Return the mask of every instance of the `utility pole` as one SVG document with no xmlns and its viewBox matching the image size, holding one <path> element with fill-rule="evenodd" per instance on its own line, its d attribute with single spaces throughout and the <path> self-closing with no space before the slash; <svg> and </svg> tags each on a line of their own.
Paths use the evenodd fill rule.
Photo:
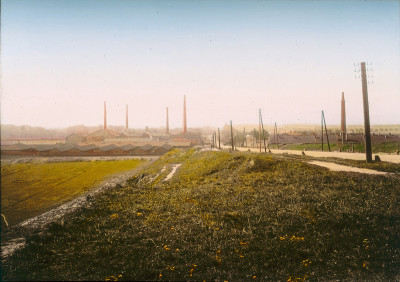
<svg viewBox="0 0 400 282">
<path fill-rule="evenodd" d="M 230 120 L 231 135 L 231 141 L 232 147 L 232 151 L 234 151 L 234 147 L 233 132 L 232 125 L 232 121 Z"/>
<path fill-rule="evenodd" d="M 321 138 L 322 152 L 323 150 L 323 114 L 321 114 Z"/>
<path fill-rule="evenodd" d="M 256 144 L 255 145 L 256 141 L 255 143 L 256 135 L 256 131 L 254 127 L 253 132 L 252 144 L 252 148 L 253 148 L 257 147 L 255 146 Z"/>
<path fill-rule="evenodd" d="M 324 111 L 322 111 L 322 119 L 321 123 L 323 123 L 320 125 L 323 125 L 324 123 L 325 127 L 325 132 L 327 139 L 328 149 L 330 152 L 330 147 L 328 134 L 327 132 L 326 123 L 324 115 Z M 322 151 L 323 149 L 323 126 L 322 128 Z"/>
<path fill-rule="evenodd" d="M 217 147 L 217 135 L 214 130 L 213 135 L 213 139 L 212 146 L 213 148 Z"/>
<path fill-rule="evenodd" d="M 246 138 L 245 127 L 243 129 L 243 139 L 242 146 L 245 147 Z M 247 147 L 247 144 L 246 145 Z"/>
<path fill-rule="evenodd" d="M 361 66 L 362 86 L 363 99 L 364 115 L 364 125 L 365 137 L 366 157 L 366 161 L 367 163 L 372 161 L 372 148 L 371 144 L 370 125 L 369 111 L 368 94 L 367 84 L 366 69 L 365 62 L 361 62 Z"/>
<path fill-rule="evenodd" d="M 274 130 L 274 142 L 277 143 L 278 143 L 278 135 L 276 122 L 275 121 Z M 279 150 L 279 144 L 277 145 L 278 147 Z"/>
<path fill-rule="evenodd" d="M 219 150 L 221 148 L 220 135 L 220 130 L 218 127 L 218 136 L 219 146 Z"/>
<path fill-rule="evenodd" d="M 261 154 L 261 109 L 259 109 L 259 144 L 260 142 L 259 147 L 259 151 Z"/>
<path fill-rule="evenodd" d="M 263 126 L 263 122 L 261 112 L 261 108 L 260 111 L 260 119 L 262 130 L 264 145 L 264 150 L 266 154 L 266 145 L 265 134 Z"/>
</svg>

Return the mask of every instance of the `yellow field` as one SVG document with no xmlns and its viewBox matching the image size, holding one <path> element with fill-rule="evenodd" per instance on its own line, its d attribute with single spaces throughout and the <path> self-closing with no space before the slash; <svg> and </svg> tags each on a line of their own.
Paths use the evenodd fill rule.
<svg viewBox="0 0 400 282">
<path fill-rule="evenodd" d="M 6 217 L 9 225 L 14 225 L 24 220 L 40 214 L 60 204 L 83 194 L 110 176 L 114 174 L 130 170 L 138 166 L 143 161 L 130 159 L 132 160 L 77 162 L 39 163 L 8 164 L 1 167 L 1 211 Z"/>
</svg>

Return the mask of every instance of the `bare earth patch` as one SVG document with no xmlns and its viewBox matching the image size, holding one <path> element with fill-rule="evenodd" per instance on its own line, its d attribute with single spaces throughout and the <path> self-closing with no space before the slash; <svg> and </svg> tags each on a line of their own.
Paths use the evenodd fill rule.
<svg viewBox="0 0 400 282">
<path fill-rule="evenodd" d="M 178 164 L 174 165 L 172 170 L 167 176 L 164 181 L 167 181 L 172 178 L 176 171 L 181 165 L 182 164 Z"/>
<path fill-rule="evenodd" d="M 311 164 L 324 167 L 325 167 L 333 171 L 355 172 L 360 173 L 368 174 L 381 175 L 385 175 L 388 173 L 386 172 L 376 171 L 374 170 L 362 168 L 353 167 L 341 165 L 329 162 L 316 161 L 312 161 L 307 163 Z"/>
</svg>

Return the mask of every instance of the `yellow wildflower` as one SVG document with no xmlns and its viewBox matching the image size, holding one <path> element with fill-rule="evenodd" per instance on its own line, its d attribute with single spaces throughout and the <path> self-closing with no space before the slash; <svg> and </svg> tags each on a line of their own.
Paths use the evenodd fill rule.
<svg viewBox="0 0 400 282">
<path fill-rule="evenodd" d="M 191 268 L 189 272 L 191 278 L 193 275 L 193 273 L 197 266 L 198 265 L 192 264 Z"/>
<path fill-rule="evenodd" d="M 303 265 L 305 266 L 309 266 L 311 263 L 311 261 L 307 259 L 306 259 L 302 261 Z"/>
<path fill-rule="evenodd" d="M 118 214 L 115 213 L 110 216 L 111 219 L 115 219 L 118 218 Z"/>
</svg>

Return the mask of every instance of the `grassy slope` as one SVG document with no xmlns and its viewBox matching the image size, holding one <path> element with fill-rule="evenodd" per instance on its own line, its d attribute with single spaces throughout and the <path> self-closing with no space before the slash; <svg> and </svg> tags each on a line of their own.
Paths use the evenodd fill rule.
<svg viewBox="0 0 400 282">
<path fill-rule="evenodd" d="M 30 163 L 5 165 L 1 167 L 1 204 L 2 212 L 6 217 L 9 224 L 14 225 L 24 220 L 42 213 L 63 202 L 74 198 L 86 192 L 102 181 L 106 176 L 135 168 L 142 161 L 136 160 L 122 160 L 120 161 L 71 162 L 45 163 Z"/>
<path fill-rule="evenodd" d="M 191 150 L 183 154 L 176 151 L 170 152 L 130 181 L 130 185 L 109 191 L 101 195 L 88 207 L 65 219 L 65 225 L 54 224 L 42 233 L 30 237 L 26 248 L 17 252 L 2 264 L 2 279 L 83 280 L 245 280 L 362 279 L 382 280 L 399 278 L 400 244 L 399 232 L 400 220 L 400 195 L 398 175 L 388 177 L 331 172 L 326 169 L 307 165 L 299 160 L 247 153 L 206 152 L 196 153 Z M 162 182 L 174 163 L 183 163 L 170 182 Z M 168 168 L 160 176 L 159 172 L 163 167 Z"/>
</svg>

